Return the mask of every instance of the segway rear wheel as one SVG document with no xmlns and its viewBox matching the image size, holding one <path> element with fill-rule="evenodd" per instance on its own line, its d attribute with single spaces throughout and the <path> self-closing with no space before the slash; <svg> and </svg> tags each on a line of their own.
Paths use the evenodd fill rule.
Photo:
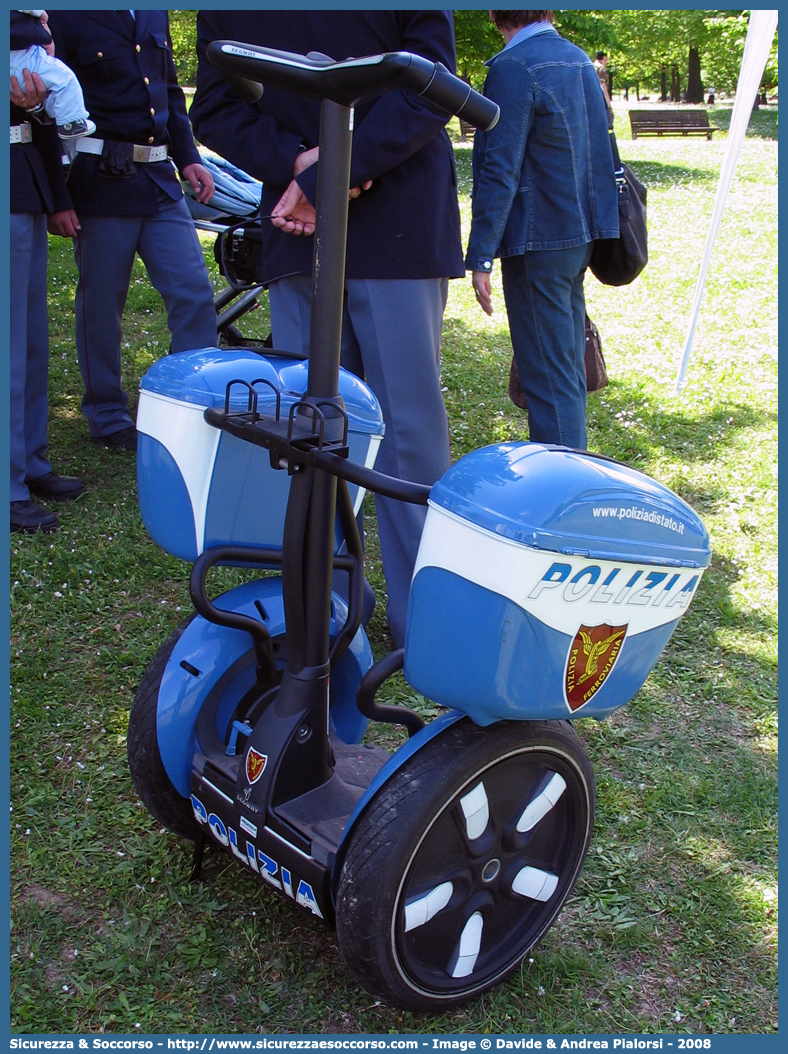
<svg viewBox="0 0 788 1054">
<path fill-rule="evenodd" d="M 372 994 L 410 1010 L 441 1010 L 463 1002 L 491 988 L 515 968 L 552 925 L 577 880 L 592 834 L 595 790 L 592 769 L 581 742 L 569 722 L 500 722 L 483 729 L 464 718 L 428 743 L 401 766 L 370 803 L 351 834 L 337 888 L 337 923 L 340 948 L 350 969 Z"/>
<path fill-rule="evenodd" d="M 173 833 L 194 841 L 200 832 L 194 817 L 190 800 L 179 793 L 170 780 L 160 754 L 157 735 L 157 710 L 161 681 L 169 659 L 181 635 L 192 620 L 191 618 L 182 623 L 163 644 L 146 670 L 135 697 L 130 715 L 127 736 L 128 763 L 134 787 L 143 803 L 156 820 Z"/>
</svg>

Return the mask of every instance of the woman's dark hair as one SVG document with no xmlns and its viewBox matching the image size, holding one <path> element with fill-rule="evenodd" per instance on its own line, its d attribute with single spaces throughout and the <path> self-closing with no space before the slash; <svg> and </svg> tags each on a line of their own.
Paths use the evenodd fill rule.
<svg viewBox="0 0 788 1054">
<path fill-rule="evenodd" d="M 508 29 L 518 29 L 532 23 L 543 21 L 554 23 L 553 10 L 548 11 L 491 11 L 494 23 L 499 30 Z"/>
</svg>

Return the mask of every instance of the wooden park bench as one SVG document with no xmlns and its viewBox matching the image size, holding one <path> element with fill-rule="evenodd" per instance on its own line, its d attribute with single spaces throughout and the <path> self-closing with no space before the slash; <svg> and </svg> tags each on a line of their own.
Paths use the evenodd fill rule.
<svg viewBox="0 0 788 1054">
<path fill-rule="evenodd" d="M 707 139 L 711 140 L 713 132 L 718 129 L 709 124 L 708 115 L 705 110 L 630 110 L 629 114 L 633 141 L 643 135 L 683 135 L 705 135 Z"/>
</svg>

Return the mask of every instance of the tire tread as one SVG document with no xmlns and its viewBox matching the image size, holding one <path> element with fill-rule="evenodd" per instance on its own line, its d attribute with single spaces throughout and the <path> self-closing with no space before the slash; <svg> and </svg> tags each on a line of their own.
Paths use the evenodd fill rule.
<svg viewBox="0 0 788 1054">
<path fill-rule="evenodd" d="M 146 670 L 135 697 L 130 714 L 127 736 L 127 752 L 129 768 L 134 786 L 142 802 L 155 819 L 173 833 L 192 841 L 198 837 L 199 829 L 193 815 L 191 803 L 178 792 L 167 774 L 158 746 L 157 717 L 159 690 L 165 669 L 177 642 L 191 620 L 190 618 L 180 625 L 163 644 Z"/>
</svg>

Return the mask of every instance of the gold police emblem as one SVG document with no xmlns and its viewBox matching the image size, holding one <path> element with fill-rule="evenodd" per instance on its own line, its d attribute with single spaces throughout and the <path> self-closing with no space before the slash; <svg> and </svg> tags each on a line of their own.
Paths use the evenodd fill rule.
<svg viewBox="0 0 788 1054">
<path fill-rule="evenodd" d="M 565 677 L 565 695 L 570 708 L 574 713 L 588 703 L 598 691 L 612 672 L 625 638 L 627 626 L 614 626 L 604 623 L 594 627 L 581 625 L 570 646 Z"/>
<path fill-rule="evenodd" d="M 246 775 L 249 784 L 255 783 L 262 775 L 267 764 L 268 756 L 259 752 L 253 748 L 250 748 L 247 754 L 245 767 Z"/>
</svg>

